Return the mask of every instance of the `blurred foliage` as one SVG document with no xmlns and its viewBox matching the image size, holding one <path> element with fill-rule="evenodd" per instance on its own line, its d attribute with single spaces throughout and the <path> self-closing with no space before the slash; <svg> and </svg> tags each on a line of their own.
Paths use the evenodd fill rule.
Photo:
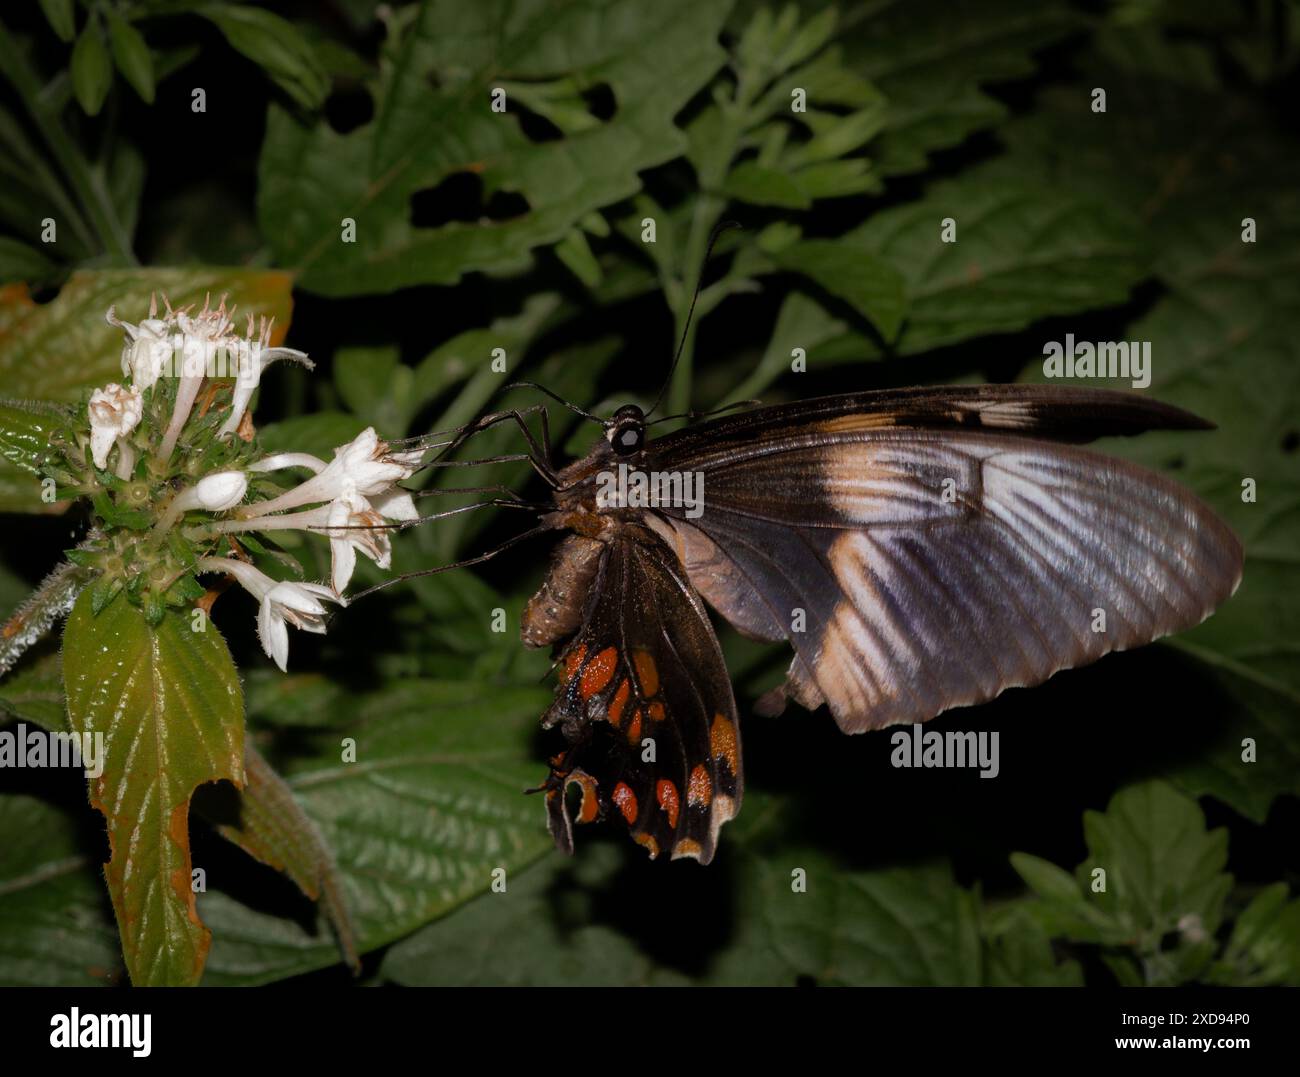
<svg viewBox="0 0 1300 1077">
<path fill-rule="evenodd" d="M 232 593 L 215 610 L 241 674 L 248 737 L 277 768 L 334 857 L 368 975 L 393 983 L 1296 984 L 1300 979 L 1300 809 L 1300 468 L 1300 357 L 1289 315 L 1300 299 L 1300 155 L 1283 108 L 1296 91 L 1300 6 L 1290 2 L 893 0 L 772 6 L 747 0 L 438 0 L 390 5 L 47 0 L 0 17 L 0 373 L 6 398 L 71 404 L 115 373 L 120 339 L 102 320 L 109 303 L 136 317 L 153 288 L 184 302 L 229 290 L 242 309 L 273 315 L 320 367 L 268 374 L 258 415 L 265 447 L 324 453 L 370 424 L 389 439 L 457 425 L 498 404 L 503 383 L 524 376 L 596 411 L 654 398 L 699 283 L 697 312 L 668 395 L 675 412 L 757 396 L 772 401 L 886 385 L 1039 378 L 1044 340 L 1151 340 L 1154 396 L 1213 418 L 1220 430 L 1106 446 L 1175 475 L 1222 511 L 1247 543 L 1240 594 L 1198 630 L 935 723 L 1004 731 L 1001 777 L 890 769 L 887 736 L 842 739 L 825 713 L 746 720 L 747 801 L 712 866 L 652 864 L 614 835 L 586 834 L 572 862 L 551 851 L 539 803 L 519 794 L 543 775 L 536 721 L 548 697 L 545 657 L 522 650 L 513 633 L 547 551 L 523 546 L 477 570 L 415 579 L 341 613 L 325 637 L 296 640 L 291 674 L 271 670 L 251 637 L 252 605 Z M 103 878 L 106 838 L 78 775 L 0 770 L 0 983 L 120 983 L 126 968 Z M 195 803 L 194 859 L 208 874 L 198 905 L 212 951 L 172 978 L 254 985 L 301 975 L 350 982 L 298 851 L 238 843 L 301 880 L 299 888 L 221 841 L 225 786 Z M 57 409 L 0 407 L 0 596 L 11 609 L 78 539 L 84 520 L 42 501 L 30 464 Z M 397 538 L 393 567 L 407 572 L 484 549 L 518 530 L 517 514 L 464 513 Z M 5 715 L 54 728 L 66 720 L 57 646 L 35 649 L 0 685 Z M 742 712 L 778 678 L 784 655 L 722 633 Z M 508 462 L 431 480 L 430 506 L 462 505 L 464 479 L 531 492 L 527 466 Z M 592 431 L 552 406 L 553 444 L 581 452 Z M 474 439 L 476 455 L 518 452 L 518 430 L 501 428 Z M 325 544 L 299 539 L 290 551 L 320 577 Z M 183 719 L 173 707 L 152 717 L 162 746 Z M 343 739 L 356 741 L 358 763 L 339 762 Z M 793 348 L 806 350 L 807 373 L 790 372 Z M 183 940 L 158 960 L 186 961 Z"/>
</svg>

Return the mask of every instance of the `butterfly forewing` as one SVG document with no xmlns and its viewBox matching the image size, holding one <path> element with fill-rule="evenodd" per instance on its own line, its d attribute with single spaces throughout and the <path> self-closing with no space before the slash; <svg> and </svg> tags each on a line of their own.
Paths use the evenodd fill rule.
<svg viewBox="0 0 1300 1077">
<path fill-rule="evenodd" d="M 796 652 L 787 690 L 808 707 L 825 702 L 847 732 L 927 719 L 950 707 L 987 701 L 1008 687 L 1040 683 L 1056 671 L 1193 626 L 1206 618 L 1240 582 L 1242 552 L 1238 540 L 1213 511 L 1180 486 L 1153 472 L 1073 446 L 979 429 L 866 424 L 854 414 L 783 428 L 723 454 L 707 437 L 672 445 L 671 466 L 702 469 L 707 506 L 694 521 L 671 507 L 659 510 L 675 530 L 689 576 L 707 599 L 741 630 L 765 639 L 788 638 Z M 1050 416 L 1050 402 L 1013 409 L 1002 400 L 1003 414 Z"/>
</svg>

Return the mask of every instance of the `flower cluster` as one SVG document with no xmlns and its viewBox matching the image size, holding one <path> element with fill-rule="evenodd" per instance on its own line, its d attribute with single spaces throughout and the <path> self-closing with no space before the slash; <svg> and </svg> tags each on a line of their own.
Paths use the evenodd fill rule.
<svg viewBox="0 0 1300 1077">
<path fill-rule="evenodd" d="M 207 593 L 196 576 L 217 572 L 234 579 L 258 601 L 258 634 L 265 651 L 282 670 L 287 666 L 288 626 L 324 633 L 328 603 L 342 604 L 360 552 L 385 569 L 391 564 L 390 528 L 419 517 L 411 494 L 397 485 L 419 469 L 422 451 L 394 451 L 369 428 L 336 450 L 330 462 L 305 453 L 261 454 L 248 408 L 267 365 L 283 358 L 314 368 L 303 351 L 270 345 L 274 325 L 249 318 L 244 333 L 235 332 L 233 310 L 206 301 L 199 312 L 173 308 L 164 296 L 161 316 L 155 298 L 148 317 L 135 324 L 120 320 L 110 307 L 106 321 L 123 331 L 122 381 L 94 390 L 85 406 L 89 433 L 63 452 L 68 466 L 58 473 L 92 499 L 100 526 L 73 559 L 99 570 L 92 603 L 97 611 L 123 591 L 155 622 L 171 607 L 190 605 Z M 328 536 L 331 564 L 329 584 L 274 578 L 255 563 L 254 554 L 269 552 L 257 536 L 294 529 Z M 287 488 L 282 479 L 294 469 L 306 469 L 307 477 Z M 303 574 L 295 561 L 281 550 L 275 559 Z"/>
</svg>

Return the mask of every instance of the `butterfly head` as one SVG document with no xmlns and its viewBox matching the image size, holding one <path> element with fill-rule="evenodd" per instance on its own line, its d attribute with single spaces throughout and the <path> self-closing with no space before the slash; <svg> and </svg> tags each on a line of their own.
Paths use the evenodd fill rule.
<svg viewBox="0 0 1300 1077">
<path fill-rule="evenodd" d="M 641 451 L 645 441 L 645 417 L 641 408 L 633 403 L 620 407 L 606 424 L 605 435 L 616 455 L 622 457 L 632 456 Z"/>
</svg>

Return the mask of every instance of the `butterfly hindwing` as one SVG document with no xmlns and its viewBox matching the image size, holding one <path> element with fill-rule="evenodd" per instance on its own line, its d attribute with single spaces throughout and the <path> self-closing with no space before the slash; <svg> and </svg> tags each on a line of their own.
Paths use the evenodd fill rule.
<svg viewBox="0 0 1300 1077">
<path fill-rule="evenodd" d="M 619 818 L 652 856 L 693 857 L 706 864 L 712 858 L 720 827 L 739 810 L 743 786 L 740 739 L 733 693 L 716 638 L 702 603 L 671 550 L 649 530 L 628 523 L 604 542 L 587 597 L 580 629 L 562 646 L 556 660 L 560 687 L 543 721 L 545 728 L 559 727 L 567 746 L 551 760 L 552 772 L 545 786 L 549 825 L 559 847 L 572 851 L 572 823 Z M 574 787 L 581 791 L 574 806 L 567 793 Z"/>
</svg>

